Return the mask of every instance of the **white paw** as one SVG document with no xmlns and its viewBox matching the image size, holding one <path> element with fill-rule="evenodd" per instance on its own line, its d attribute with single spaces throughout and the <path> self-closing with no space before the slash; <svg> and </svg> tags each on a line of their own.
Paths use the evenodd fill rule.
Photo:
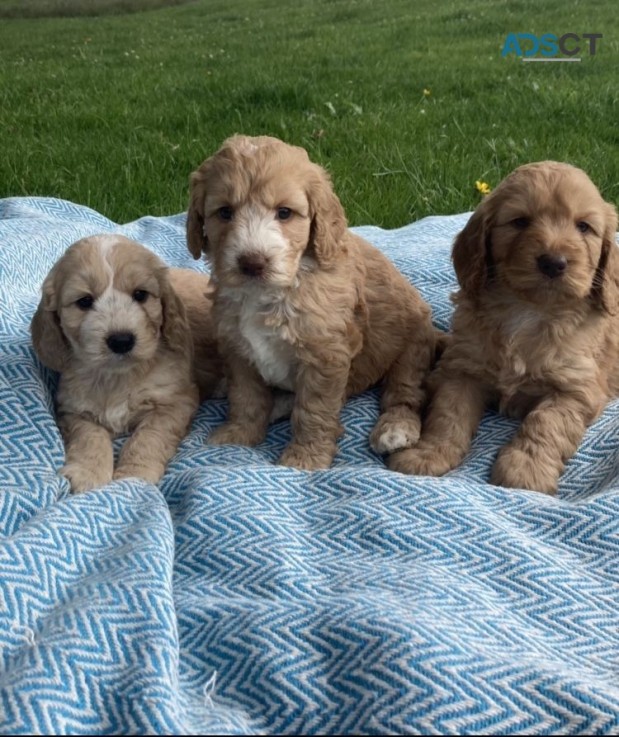
<svg viewBox="0 0 619 737">
<path fill-rule="evenodd" d="M 370 437 L 370 444 L 374 451 L 380 454 L 389 454 L 399 450 L 410 448 L 418 442 L 420 435 L 420 424 L 418 420 L 414 419 L 404 419 L 384 422 L 379 421 L 373 431 Z"/>
</svg>

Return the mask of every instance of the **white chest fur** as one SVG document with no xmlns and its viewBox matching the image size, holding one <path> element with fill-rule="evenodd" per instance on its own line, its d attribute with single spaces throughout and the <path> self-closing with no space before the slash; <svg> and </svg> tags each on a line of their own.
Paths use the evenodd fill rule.
<svg viewBox="0 0 619 737">
<path fill-rule="evenodd" d="M 287 323 L 286 308 L 283 303 L 266 303 L 259 296 L 245 298 L 239 306 L 238 327 L 243 344 L 242 348 L 246 358 L 254 364 L 266 383 L 277 388 L 294 391 L 296 382 L 297 363 L 295 351 L 291 341 L 289 328 Z"/>
<path fill-rule="evenodd" d="M 63 413 L 73 413 L 88 417 L 105 427 L 115 435 L 132 430 L 145 414 L 158 404 L 168 402 L 178 389 L 177 375 L 170 376 L 163 365 L 160 371 L 157 365 L 150 372 L 143 374 L 103 371 L 98 375 L 91 370 L 85 375 L 80 371 L 68 371 L 62 375 L 57 396 L 58 406 Z"/>
<path fill-rule="evenodd" d="M 131 415 L 128 399 L 120 399 L 113 398 L 112 401 L 102 403 L 97 409 L 100 411 L 96 417 L 99 423 L 109 428 L 115 433 L 121 433 L 129 430 Z"/>
<path fill-rule="evenodd" d="M 561 382 L 567 386 L 593 381 L 597 371 L 594 352 L 587 348 L 587 336 L 591 331 L 583 328 L 583 321 L 576 313 L 570 320 L 563 316 L 555 319 L 535 309 L 517 309 L 502 324 L 501 335 L 503 347 L 499 369 L 499 384 L 513 391 L 519 389 L 539 395 L 545 387 L 555 387 Z"/>
<path fill-rule="evenodd" d="M 506 319 L 503 325 L 503 333 L 508 342 L 514 342 L 520 339 L 524 339 L 528 340 L 540 334 L 547 327 L 548 319 L 545 315 L 531 308 L 521 308 L 514 310 L 512 315 Z"/>
<path fill-rule="evenodd" d="M 534 309 L 523 308 L 517 310 L 503 322 L 501 331 L 504 345 L 503 362 L 501 369 L 501 377 L 507 384 L 525 376 L 528 371 L 528 365 L 531 358 L 531 342 L 536 336 L 539 337 L 545 332 L 544 317 Z"/>
<path fill-rule="evenodd" d="M 134 410 L 131 393 L 125 382 L 87 382 L 82 379 L 74 381 L 72 376 L 62 376 L 58 394 L 58 404 L 64 413 L 73 413 L 88 416 L 94 421 L 110 430 L 114 434 L 120 434 L 128 431 L 134 418 Z"/>
</svg>

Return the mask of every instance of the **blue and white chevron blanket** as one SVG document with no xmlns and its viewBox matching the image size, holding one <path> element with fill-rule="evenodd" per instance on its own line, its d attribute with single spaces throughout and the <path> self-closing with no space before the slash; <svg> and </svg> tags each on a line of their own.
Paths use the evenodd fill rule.
<svg viewBox="0 0 619 737">
<path fill-rule="evenodd" d="M 53 418 L 54 377 L 34 358 L 28 328 L 46 272 L 71 242 L 90 233 L 119 232 L 143 242 L 171 264 L 199 268 L 184 247 L 184 216 L 146 217 L 121 227 L 89 209 L 56 199 L 11 198 L 0 201 L 0 726 L 2 734 L 204 733 L 619 734 L 619 402 L 614 402 L 588 431 L 578 454 L 569 462 L 557 497 L 495 488 L 487 482 L 493 458 L 517 424 L 489 412 L 464 464 L 441 480 L 388 473 L 367 444 L 379 408 L 373 391 L 352 399 L 343 412 L 345 431 L 332 469 L 309 474 L 272 465 L 289 438 L 289 423 L 277 424 L 258 448 L 207 447 L 204 438 L 226 415 L 224 399 L 204 404 L 159 487 L 137 482 L 115 482 L 103 490 L 74 496 L 57 472 L 63 461 L 63 444 Z M 451 241 L 468 216 L 431 217 L 398 230 L 357 229 L 395 262 L 431 304 L 437 325 L 448 326 L 455 280 L 449 257 Z"/>
</svg>

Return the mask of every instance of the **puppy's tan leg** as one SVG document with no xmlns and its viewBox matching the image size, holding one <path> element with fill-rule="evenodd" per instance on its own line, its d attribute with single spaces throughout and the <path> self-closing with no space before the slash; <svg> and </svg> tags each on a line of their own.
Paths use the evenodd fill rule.
<svg viewBox="0 0 619 737">
<path fill-rule="evenodd" d="M 595 408 L 576 397 L 566 394 L 556 394 L 541 401 L 524 419 L 516 435 L 499 453 L 492 471 L 491 482 L 497 485 L 513 488 L 520 488 L 554 494 L 566 461 L 575 453 L 588 425 L 598 413 L 603 404 L 602 398 Z"/>
<path fill-rule="evenodd" d="M 60 469 L 60 473 L 69 479 L 72 491 L 81 492 L 105 485 L 112 480 L 113 470 L 113 450 L 110 432 L 100 425 L 75 414 L 64 414 L 59 419 L 59 425 L 64 439 L 66 451 L 66 458 L 65 465 Z"/>
<path fill-rule="evenodd" d="M 382 454 L 391 453 L 415 445 L 419 439 L 421 427 L 421 418 L 420 414 L 425 398 L 424 381 L 431 368 L 435 350 L 433 332 L 422 331 L 411 335 L 411 341 L 392 366 L 387 374 L 381 398 L 381 414 L 370 436 L 370 444 L 375 451 Z"/>
<path fill-rule="evenodd" d="M 197 407 L 197 401 L 179 398 L 178 403 L 173 406 L 158 407 L 147 414 L 139 423 L 125 444 L 120 455 L 114 478 L 137 477 L 156 485 L 163 475 L 167 464 L 176 451 L 180 442 L 187 432 L 192 418 Z"/>
<path fill-rule="evenodd" d="M 279 459 L 279 464 L 303 470 L 315 470 L 329 467 L 337 451 L 337 440 L 342 432 L 339 416 L 344 401 L 350 365 L 348 353 L 342 352 L 338 355 L 334 353 L 319 363 L 303 364 L 297 380 L 297 390 L 291 418 L 293 439 Z"/>
<path fill-rule="evenodd" d="M 229 407 L 227 420 L 210 434 L 208 440 L 208 444 L 219 445 L 230 444 L 252 446 L 256 445 L 264 440 L 268 427 L 270 415 L 273 407 L 273 392 L 265 383 L 257 370 L 245 361 L 233 355 L 228 360 L 228 397 Z"/>
<path fill-rule="evenodd" d="M 473 436 L 483 415 L 486 402 L 486 393 L 482 384 L 473 378 L 465 376 L 456 377 L 443 375 L 440 379 L 431 402 L 427 418 L 417 447 L 396 452 L 389 457 L 388 466 L 393 470 L 409 474 L 439 476 L 456 467 L 464 457 L 469 448 Z"/>
</svg>

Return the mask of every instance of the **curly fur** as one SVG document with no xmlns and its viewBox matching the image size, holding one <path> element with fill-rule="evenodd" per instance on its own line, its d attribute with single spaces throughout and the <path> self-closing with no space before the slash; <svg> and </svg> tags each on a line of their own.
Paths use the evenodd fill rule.
<svg viewBox="0 0 619 737">
<path fill-rule="evenodd" d="M 198 404 L 198 387 L 192 364 L 195 343 L 200 356 L 202 395 L 208 395 L 222 376 L 212 328 L 208 277 L 188 270 L 168 270 L 156 256 L 141 245 L 118 235 L 85 238 L 70 246 L 43 282 L 41 301 L 30 325 L 35 351 L 45 365 L 61 373 L 57 397 L 58 422 L 66 445 L 66 463 L 61 472 L 68 477 L 74 492 L 83 491 L 104 485 L 114 478 L 136 476 L 157 484 L 189 425 Z M 135 345 L 125 353 L 114 352 L 109 344 L 110 336 L 133 335 Z M 123 447 L 115 472 L 113 466 L 112 437 L 131 431 L 131 436 Z M 184 301 L 198 318 L 187 319 Z M 85 308 L 83 297 L 92 298 L 92 305 Z"/>
<path fill-rule="evenodd" d="M 384 380 L 381 415 L 370 439 L 376 451 L 387 453 L 414 444 L 419 436 L 421 407 L 425 396 L 423 381 L 433 361 L 436 338 L 426 303 L 386 257 L 364 240 L 348 231 L 344 211 L 324 170 L 309 160 L 306 151 L 270 137 L 234 136 L 193 174 L 187 223 L 188 247 L 197 259 L 203 251 L 211 261 L 215 292 L 215 312 L 218 341 L 228 369 L 229 417 L 210 437 L 210 443 L 257 444 L 265 437 L 273 401 L 273 388 L 295 392 L 292 416 L 293 440 L 280 458 L 281 464 L 302 469 L 326 468 L 332 463 L 341 429 L 339 417 L 345 398 Z"/>
<path fill-rule="evenodd" d="M 430 379 L 433 397 L 418 447 L 392 456 L 392 468 L 406 473 L 440 475 L 455 467 L 466 453 L 485 408 L 490 405 L 523 420 L 513 440 L 501 449 L 491 474 L 493 484 L 555 493 L 565 462 L 574 454 L 586 429 L 610 399 L 619 393 L 619 252 L 615 243 L 617 217 L 613 206 L 605 202 L 587 175 L 578 168 L 555 162 L 542 162 L 521 166 L 505 179 L 480 205 L 454 243 L 453 262 L 461 289 L 456 295 L 451 340 Z M 542 269 L 543 259 L 562 259 L 563 270 L 551 276 Z"/>
</svg>

